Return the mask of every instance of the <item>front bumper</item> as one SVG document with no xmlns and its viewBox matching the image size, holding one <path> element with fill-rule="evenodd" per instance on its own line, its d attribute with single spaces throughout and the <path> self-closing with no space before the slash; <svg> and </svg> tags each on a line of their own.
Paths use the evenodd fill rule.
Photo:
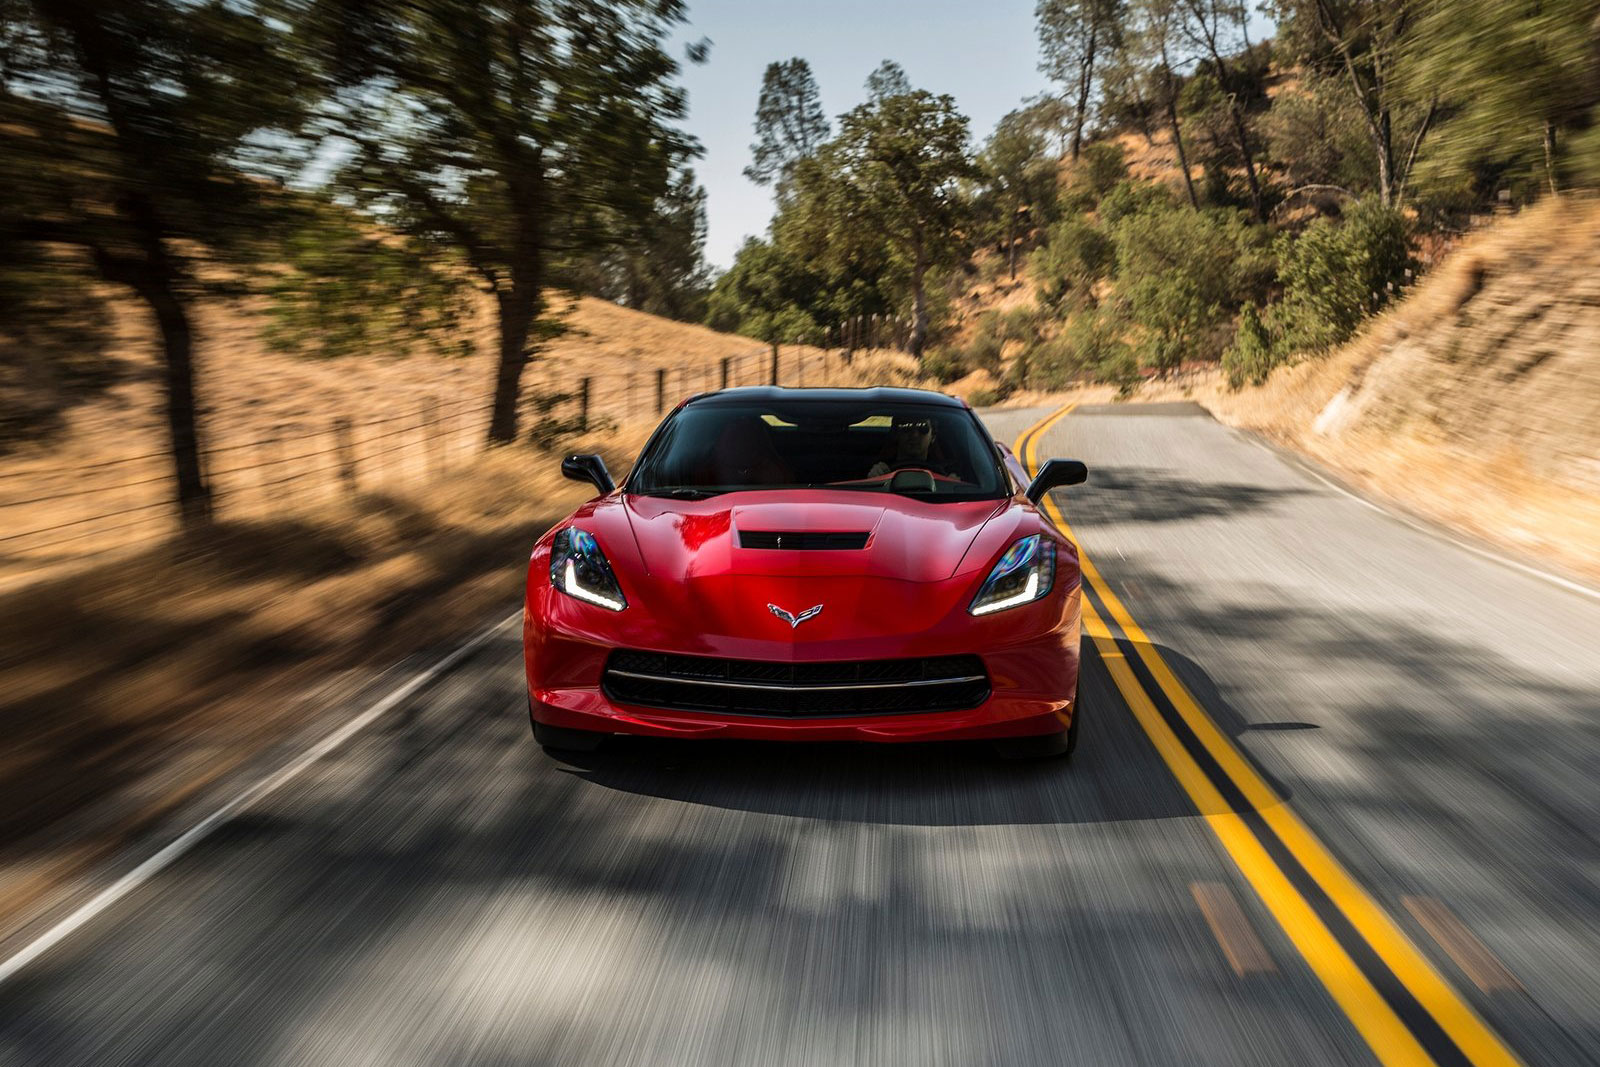
<svg viewBox="0 0 1600 1067">
<path fill-rule="evenodd" d="M 602 680 L 608 658 L 618 646 L 587 628 L 564 626 L 548 618 L 541 608 L 569 611 L 571 605 L 530 601 L 523 625 L 530 709 L 535 722 L 559 728 L 660 737 L 812 741 L 893 742 L 996 739 L 1043 735 L 1066 730 L 1073 718 L 1079 667 L 1080 593 L 1074 588 L 1045 612 L 1018 609 L 1018 618 L 956 634 L 937 630 L 874 642 L 869 654 L 881 658 L 938 656 L 975 653 L 982 659 L 991 689 L 987 699 L 969 709 L 936 711 L 898 710 L 889 714 L 859 714 L 813 718 L 666 709 L 617 702 L 608 697 Z M 808 655 L 805 645 L 788 648 L 789 658 L 798 663 L 832 662 L 842 658 L 834 647 L 830 656 Z M 704 654 L 713 649 L 651 648 L 647 650 L 675 654 Z M 773 651 L 749 649 L 743 659 L 771 659 Z M 986 647 L 973 648 L 975 634 L 992 639 Z M 735 649 L 722 649 L 721 654 L 740 658 Z"/>
</svg>

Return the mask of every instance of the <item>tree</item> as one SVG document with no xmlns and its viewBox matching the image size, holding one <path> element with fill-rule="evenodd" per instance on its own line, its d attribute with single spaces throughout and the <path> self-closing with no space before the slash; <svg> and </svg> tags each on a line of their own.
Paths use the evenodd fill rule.
<svg viewBox="0 0 1600 1067">
<path fill-rule="evenodd" d="M 1242 212 L 1229 209 L 1192 210 L 1171 207 L 1127 215 L 1115 225 L 1117 296 L 1126 302 L 1132 319 L 1143 329 L 1142 349 L 1147 363 L 1164 374 L 1178 367 L 1185 359 L 1216 358 L 1221 351 L 1217 332 L 1242 302 L 1260 300 L 1273 274 L 1265 227 L 1248 225 Z"/>
<path fill-rule="evenodd" d="M 1064 156 L 1068 152 L 1074 117 L 1073 107 L 1063 98 L 1045 93 L 1024 99 L 1024 106 L 1021 111 L 1030 127 L 1042 135 L 1055 137 L 1058 143 L 1057 156 Z"/>
<path fill-rule="evenodd" d="M 202 468 L 194 367 L 193 300 L 205 289 L 203 265 L 247 263 L 278 203 L 274 185 L 240 168 L 262 141 L 284 137 L 300 111 L 299 80 L 283 49 L 280 27 L 248 3 L 190 3 L 183 0 L 126 0 L 117 4 L 46 0 L 8 0 L 0 41 L 0 146 L 8 188 L 0 213 L 0 255 L 11 261 L 19 244 L 46 242 L 83 249 L 101 279 L 130 288 L 153 314 L 161 342 L 166 421 L 177 504 L 188 527 L 209 520 L 213 498 Z"/>
<path fill-rule="evenodd" d="M 823 284 L 822 277 L 772 242 L 751 238 L 740 249 L 731 268 L 716 280 L 708 300 L 707 324 L 715 329 L 738 333 L 766 342 L 776 356 L 780 344 L 816 339 L 821 329 L 811 312 Z"/>
<path fill-rule="evenodd" d="M 1407 97 L 1437 99 L 1441 111 L 1430 167 L 1460 173 L 1481 168 L 1539 174 L 1552 195 L 1558 192 L 1567 137 L 1592 126 L 1600 100 L 1600 14 L 1593 0 L 1554 0 L 1517 4 L 1479 0 L 1454 0 L 1450 3 L 1417 1 L 1419 17 L 1411 34 L 1413 56 L 1399 77 Z"/>
<path fill-rule="evenodd" d="M 706 227 L 706 193 L 691 168 L 682 167 L 649 216 L 636 226 L 626 243 L 560 266 L 554 276 L 566 288 L 598 296 L 632 308 L 681 321 L 698 322 L 704 320 L 710 284 L 709 269 L 704 258 Z"/>
<path fill-rule="evenodd" d="M 1227 57 L 1247 47 L 1247 16 L 1243 5 L 1222 0 L 1180 0 L 1181 26 L 1188 37 L 1209 59 L 1219 90 L 1225 98 L 1234 144 L 1246 173 L 1253 209 L 1259 221 L 1267 222 L 1267 211 L 1255 163 L 1255 155 L 1235 77 Z"/>
<path fill-rule="evenodd" d="M 1439 113 L 1440 99 L 1434 89 L 1424 89 L 1420 96 L 1407 92 L 1404 69 L 1415 50 L 1420 0 L 1278 0 L 1275 13 L 1284 31 L 1285 52 L 1295 55 L 1325 79 L 1338 78 L 1360 113 L 1377 170 L 1374 185 L 1383 206 L 1401 206 L 1404 202 L 1410 175 L 1422 145 Z"/>
<path fill-rule="evenodd" d="M 798 160 L 811 156 L 829 137 L 831 129 L 822 107 L 819 89 L 806 59 L 797 58 L 769 64 L 764 74 L 755 117 L 756 143 L 751 146 L 752 163 L 744 169 L 745 176 L 758 184 L 782 183 Z"/>
<path fill-rule="evenodd" d="M 866 80 L 865 85 L 870 102 L 880 102 L 889 97 L 908 94 L 913 91 L 913 86 L 901 65 L 885 58 Z"/>
<path fill-rule="evenodd" d="M 1193 209 L 1199 207 L 1179 113 L 1181 83 L 1175 69 L 1188 65 L 1190 57 L 1183 48 L 1184 43 L 1178 32 L 1178 0 L 1133 0 L 1131 24 L 1127 37 L 1127 49 L 1135 64 L 1150 71 L 1155 105 L 1165 119 L 1171 134 L 1188 198 Z"/>
<path fill-rule="evenodd" d="M 488 442 L 501 445 L 516 439 L 521 373 L 546 330 L 544 293 L 553 260 L 624 244 L 667 192 L 674 168 L 697 149 L 672 123 L 685 113 L 683 93 L 673 82 L 678 65 L 663 49 L 667 32 L 684 14 L 680 0 L 513 0 L 492 6 L 457 0 L 306 0 L 300 36 L 315 48 L 337 105 L 329 110 L 325 129 L 355 146 L 337 181 L 339 187 L 387 225 L 463 255 L 498 306 L 499 348 Z"/>
<path fill-rule="evenodd" d="M 1054 160 L 1048 157 L 1043 134 L 1030 122 L 1028 114 L 1019 110 L 1010 112 L 998 122 L 979 160 L 999 212 L 1007 252 L 1010 277 L 1015 280 L 1016 271 L 1018 219 L 1025 216 L 1036 225 L 1042 208 L 1056 196 L 1056 168 Z"/>
<path fill-rule="evenodd" d="M 882 235 L 908 279 L 913 304 L 910 352 L 920 358 L 928 336 L 927 276 L 930 269 L 950 262 L 958 246 L 958 225 L 963 212 L 957 183 L 979 175 L 968 149 L 968 120 L 955 109 L 953 98 L 917 90 L 866 102 L 841 117 L 841 132 L 835 144 L 834 167 L 845 193 L 859 208 L 859 215 L 848 223 Z"/>
<path fill-rule="evenodd" d="M 1094 109 L 1097 65 L 1121 47 L 1126 0 L 1038 0 L 1035 13 L 1041 48 L 1040 70 L 1050 79 L 1063 85 L 1074 99 L 1071 157 L 1075 160 L 1080 153 L 1085 125 Z"/>
</svg>

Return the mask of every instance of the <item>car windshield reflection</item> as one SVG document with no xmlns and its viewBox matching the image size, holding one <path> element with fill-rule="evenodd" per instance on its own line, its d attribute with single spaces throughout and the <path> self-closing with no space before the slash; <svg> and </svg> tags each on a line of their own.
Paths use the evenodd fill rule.
<svg viewBox="0 0 1600 1067">
<path fill-rule="evenodd" d="M 965 407 L 904 402 L 864 402 L 812 399 L 777 403 L 716 401 L 689 404 L 668 420 L 647 449 L 626 489 L 631 494 L 697 500 L 728 492 L 821 489 L 899 494 L 938 501 L 993 499 L 1009 494 L 993 443 Z"/>
</svg>

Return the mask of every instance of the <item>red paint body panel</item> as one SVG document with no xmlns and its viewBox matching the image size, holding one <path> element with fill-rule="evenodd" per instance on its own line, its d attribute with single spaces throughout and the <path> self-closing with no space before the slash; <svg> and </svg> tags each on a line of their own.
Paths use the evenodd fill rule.
<svg viewBox="0 0 1600 1067">
<path fill-rule="evenodd" d="M 524 620 L 525 662 L 532 715 L 550 726 L 615 733 L 760 739 L 897 741 L 1018 737 L 1060 732 L 1071 722 L 1079 666 L 1080 600 L 1077 548 L 1023 498 L 939 504 L 892 494 L 808 489 L 728 493 L 698 502 L 613 493 L 589 502 L 538 542 L 530 559 Z M 793 662 L 868 660 L 975 653 L 983 659 L 993 693 L 971 710 L 802 719 L 657 709 L 613 704 L 600 689 L 606 656 L 618 648 L 753 660 Z M 1017 539 L 1042 532 L 1058 543 L 1052 592 L 1034 603 L 976 618 L 966 610 L 1000 555 Z M 549 576 L 550 543 L 556 531 L 570 524 L 592 533 L 612 565 L 629 606 L 619 613 L 580 601 L 552 588 Z M 740 548 L 739 531 L 868 532 L 867 547 L 859 550 L 780 550 Z M 795 628 L 770 613 L 768 603 L 796 613 L 821 603 L 823 611 Z"/>
</svg>

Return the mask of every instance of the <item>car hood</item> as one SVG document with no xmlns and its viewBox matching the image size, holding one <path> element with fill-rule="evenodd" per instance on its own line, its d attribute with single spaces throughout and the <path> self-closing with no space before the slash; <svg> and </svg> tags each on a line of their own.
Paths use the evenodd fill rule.
<svg viewBox="0 0 1600 1067">
<path fill-rule="evenodd" d="M 781 493 L 735 492 L 699 501 L 626 495 L 623 502 L 645 571 L 653 577 L 684 581 L 713 577 L 874 577 L 915 582 L 938 582 L 955 575 L 985 524 L 1009 508 L 1011 500 L 933 503 L 896 495 L 832 490 L 792 490 Z M 741 534 L 790 534 L 853 533 L 867 536 L 863 548 L 743 548 Z"/>
</svg>

